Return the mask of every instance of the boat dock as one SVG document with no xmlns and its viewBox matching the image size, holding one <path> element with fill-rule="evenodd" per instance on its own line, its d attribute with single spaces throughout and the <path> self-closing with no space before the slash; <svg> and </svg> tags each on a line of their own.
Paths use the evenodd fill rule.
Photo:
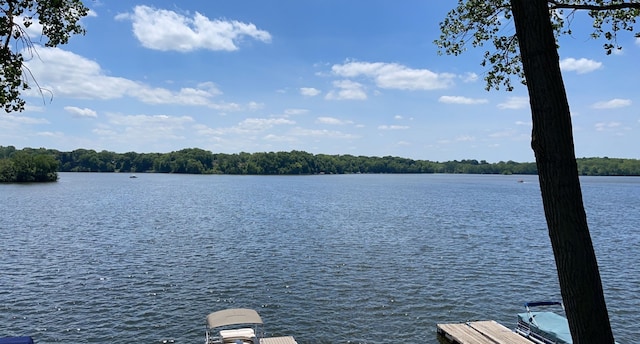
<svg viewBox="0 0 640 344">
<path fill-rule="evenodd" d="M 480 321 L 452 324 L 437 324 L 437 334 L 450 342 L 456 344 L 532 344 L 532 342 L 516 333 L 510 329 L 492 320 L 487 321 Z"/>
</svg>

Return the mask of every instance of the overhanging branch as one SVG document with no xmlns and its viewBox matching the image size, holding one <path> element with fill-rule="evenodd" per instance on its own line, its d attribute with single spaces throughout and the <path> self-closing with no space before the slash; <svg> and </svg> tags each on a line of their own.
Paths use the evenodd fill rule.
<svg viewBox="0 0 640 344">
<path fill-rule="evenodd" d="M 635 9 L 640 9 L 640 3 L 636 2 L 623 3 L 619 3 L 603 5 L 576 4 L 569 4 L 563 3 L 553 0 L 549 0 L 548 3 L 551 4 L 551 9 L 564 9 L 587 10 L 599 11 L 612 10 Z"/>
</svg>

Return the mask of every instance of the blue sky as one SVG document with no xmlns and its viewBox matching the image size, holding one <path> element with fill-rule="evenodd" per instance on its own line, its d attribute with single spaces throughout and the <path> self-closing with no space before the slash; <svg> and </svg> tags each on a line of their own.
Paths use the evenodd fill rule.
<svg viewBox="0 0 640 344">
<path fill-rule="evenodd" d="M 530 145 L 531 120 L 526 89 L 518 85 L 514 91 L 485 91 L 484 76 L 488 69 L 479 65 L 484 49 L 471 49 L 461 56 L 439 56 L 433 41 L 439 37 L 439 23 L 457 1 L 295 0 L 262 1 L 232 0 L 224 1 L 86 1 L 92 13 L 81 21 L 88 34 L 73 37 L 69 44 L 54 49 L 36 45 L 38 55 L 26 63 L 45 93 L 26 93 L 27 109 L 24 113 L 0 114 L 0 146 L 41 147 L 69 151 L 80 148 L 123 152 L 167 152 L 188 148 L 200 148 L 217 153 L 259 152 L 301 150 L 316 154 L 388 155 L 435 161 L 467 159 L 526 162 L 535 160 Z M 607 57 L 600 41 L 590 40 L 588 16 L 579 14 L 573 21 L 573 36 L 561 38 L 561 64 L 572 112 L 577 157 L 602 157 L 639 158 L 640 136 L 640 98 L 638 94 L 640 42 L 627 34 L 618 39 L 625 49 Z M 41 42 L 35 26 L 31 30 L 34 43 Z"/>
</svg>

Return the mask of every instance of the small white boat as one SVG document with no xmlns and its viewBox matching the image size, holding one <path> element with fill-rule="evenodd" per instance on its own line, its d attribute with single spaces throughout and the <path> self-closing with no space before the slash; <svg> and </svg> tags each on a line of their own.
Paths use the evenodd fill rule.
<svg viewBox="0 0 640 344">
<path fill-rule="evenodd" d="M 515 332 L 523 336 L 536 344 L 571 344 L 573 343 L 567 318 L 565 316 L 564 306 L 561 302 L 553 301 L 543 301 L 539 302 L 528 302 L 524 304 L 526 312 L 518 314 L 518 320 Z M 531 308 L 536 307 L 547 307 L 550 306 L 558 306 L 560 308 L 557 312 L 551 311 L 532 311 Z"/>
<path fill-rule="evenodd" d="M 226 309 L 209 314 L 206 319 L 207 328 L 206 333 L 205 344 L 298 344 L 292 336 L 276 337 L 264 337 L 263 322 L 260 316 L 255 310 L 249 309 Z"/>
<path fill-rule="evenodd" d="M 551 311 L 532 311 L 531 308 L 545 306 L 559 306 L 564 314 L 564 308 L 561 302 L 549 301 L 544 301 L 540 302 L 531 302 L 525 303 L 526 313 L 518 313 L 518 322 L 515 332 L 527 338 L 537 344 L 571 344 L 572 340 L 567 319 L 561 315 Z"/>
</svg>

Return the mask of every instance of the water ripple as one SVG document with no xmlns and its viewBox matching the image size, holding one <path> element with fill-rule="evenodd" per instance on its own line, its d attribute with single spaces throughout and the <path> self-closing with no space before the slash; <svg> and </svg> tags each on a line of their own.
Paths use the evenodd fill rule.
<svg viewBox="0 0 640 344">
<path fill-rule="evenodd" d="M 0 335 L 32 335 L 38 343 L 127 343 L 131 342 L 156 343 L 170 339 L 178 343 L 191 343 L 203 340 L 204 318 L 209 312 L 230 307 L 256 308 L 264 318 L 269 335 L 294 335 L 300 343 L 363 343 L 405 341 L 436 343 L 435 323 L 493 319 L 511 327 L 524 301 L 560 297 L 536 179 L 521 184 L 512 176 L 372 175 L 287 177 L 143 175 L 134 180 L 118 174 L 61 174 L 60 182 L 43 186 L 0 185 L 0 203 L 5 211 L 0 216 Z M 619 342 L 631 342 L 639 335 L 632 319 L 640 304 L 635 294 L 640 278 L 638 255 L 632 254 L 640 245 L 639 229 L 640 181 L 636 179 L 583 179 L 585 201 L 614 331 Z"/>
</svg>

